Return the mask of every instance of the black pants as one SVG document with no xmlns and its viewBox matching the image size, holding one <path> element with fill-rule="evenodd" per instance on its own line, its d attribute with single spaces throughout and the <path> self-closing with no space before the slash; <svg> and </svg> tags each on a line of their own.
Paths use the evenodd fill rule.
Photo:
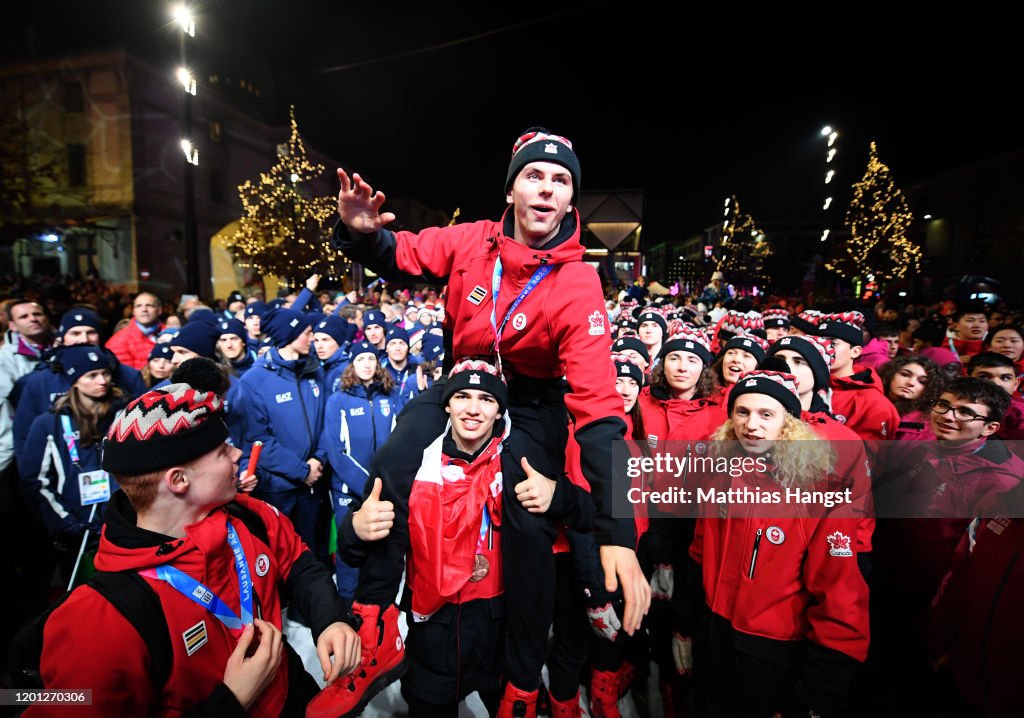
<svg viewBox="0 0 1024 718">
<path fill-rule="evenodd" d="M 508 627 L 506 670 L 510 681 L 521 690 L 532 690 L 538 687 L 544 661 L 548 631 L 552 620 L 555 583 L 554 559 L 551 548 L 557 534 L 555 526 L 542 515 L 531 514 L 515 500 L 515 476 L 505 471 L 501 538 Z M 421 463 L 423 450 L 442 433 L 448 417 L 442 404 L 443 384 L 437 384 L 405 406 L 388 441 L 374 456 L 369 474 L 384 477 L 383 499 L 395 502 L 395 528 L 388 540 L 369 547 L 367 559 L 361 569 L 355 601 L 382 605 L 394 601 L 408 544 L 408 502 L 412 481 Z M 519 382 L 511 384 L 509 411 L 513 430 L 529 438 L 537 457 L 529 457 L 531 465 L 552 477 L 563 470 L 568 436 L 567 417 L 560 387 L 548 382 Z"/>
<path fill-rule="evenodd" d="M 478 691 L 488 708 L 496 707 L 500 694 L 504 655 L 505 628 L 504 601 L 500 598 L 477 600 L 461 604 L 446 604 L 425 622 L 414 622 L 410 615 L 408 621 L 409 629 L 406 645 L 408 668 L 402 679 L 402 693 L 410 707 L 412 717 L 418 714 L 411 709 L 418 707 L 423 715 L 444 715 L 446 711 L 457 710 L 458 703 L 471 693 Z M 487 702 L 493 698 L 493 706 Z"/>
</svg>

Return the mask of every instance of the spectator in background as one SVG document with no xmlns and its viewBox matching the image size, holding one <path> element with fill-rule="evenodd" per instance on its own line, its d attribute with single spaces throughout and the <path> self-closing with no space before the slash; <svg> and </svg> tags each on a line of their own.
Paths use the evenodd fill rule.
<svg viewBox="0 0 1024 718">
<path fill-rule="evenodd" d="M 159 320 L 161 300 L 152 293 L 144 292 L 137 295 L 133 303 L 132 322 L 116 333 L 105 344 L 117 357 L 120 362 L 136 369 L 141 369 L 146 365 L 157 336 L 164 327 Z"/>
</svg>

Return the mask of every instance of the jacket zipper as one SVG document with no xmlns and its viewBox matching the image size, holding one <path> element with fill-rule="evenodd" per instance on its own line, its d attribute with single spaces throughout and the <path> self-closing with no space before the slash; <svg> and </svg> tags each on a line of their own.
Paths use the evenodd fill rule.
<svg viewBox="0 0 1024 718">
<path fill-rule="evenodd" d="M 748 579 L 753 579 L 760 544 L 763 532 L 763 528 L 759 528 L 756 533 L 750 563 L 748 574 Z"/>
<path fill-rule="evenodd" d="M 301 384 L 301 377 L 296 375 L 297 392 L 302 408 L 302 412 L 310 443 L 310 455 L 315 451 L 315 444 L 306 410 L 306 407 L 302 393 Z M 314 494 L 314 486 L 309 486 L 310 494 Z"/>
</svg>

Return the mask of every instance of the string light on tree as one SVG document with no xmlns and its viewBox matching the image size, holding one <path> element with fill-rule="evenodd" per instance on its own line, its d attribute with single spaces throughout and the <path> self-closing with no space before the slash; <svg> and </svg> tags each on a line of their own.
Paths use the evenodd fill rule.
<svg viewBox="0 0 1024 718">
<path fill-rule="evenodd" d="M 829 269 L 847 278 L 865 274 L 881 281 L 903 278 L 909 273 L 920 272 L 922 250 L 906 236 L 913 217 L 902 191 L 896 187 L 888 167 L 878 159 L 876 145 L 873 141 L 870 145 L 868 166 L 864 176 L 853 188 L 854 195 L 844 221 L 850 230 L 850 237 L 837 247 L 836 258 L 825 266 Z"/>
<path fill-rule="evenodd" d="M 290 119 L 291 132 L 288 144 L 279 148 L 277 162 L 265 173 L 261 173 L 256 181 L 248 180 L 238 188 L 243 210 L 239 229 L 227 243 L 240 267 L 253 269 L 259 276 L 274 275 L 289 279 L 292 283 L 314 272 L 333 278 L 345 273 L 348 262 L 336 252 L 330 241 L 330 228 L 328 221 L 335 211 L 334 197 L 312 197 L 303 191 L 305 184 L 322 176 L 325 170 L 324 165 L 310 161 L 298 129 L 293 106 Z"/>
<path fill-rule="evenodd" d="M 724 204 L 721 240 L 717 254 L 716 269 L 726 274 L 730 281 L 740 284 L 764 286 L 771 280 L 766 271 L 766 261 L 773 254 L 771 245 L 763 231 L 759 229 L 751 215 L 742 213 L 738 202 L 735 196 L 729 196 Z"/>
</svg>

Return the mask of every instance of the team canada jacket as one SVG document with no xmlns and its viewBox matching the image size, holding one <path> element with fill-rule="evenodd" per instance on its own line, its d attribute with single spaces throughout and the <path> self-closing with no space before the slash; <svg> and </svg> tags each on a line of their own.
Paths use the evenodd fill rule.
<svg viewBox="0 0 1024 718">
<path fill-rule="evenodd" d="M 1023 505 L 1018 491 L 1015 512 L 1019 518 L 1002 517 L 974 521 L 962 538 L 953 558 L 951 571 L 946 577 L 932 608 L 929 642 L 932 658 L 951 655 L 953 672 L 964 695 L 988 716 L 1014 716 L 1020 713 L 1019 679 L 1024 665 L 1020 648 L 1024 638 L 1024 624 L 1020 619 L 1020 608 L 1024 601 L 1024 523 L 1020 517 Z"/>
<path fill-rule="evenodd" d="M 817 507 L 809 508 L 806 515 L 793 515 L 797 509 L 791 504 L 777 513 L 790 515 L 782 518 L 759 517 L 752 507 L 734 503 L 706 507 L 705 516 L 698 519 L 689 554 L 699 566 L 706 606 L 715 614 L 728 621 L 737 633 L 737 649 L 772 652 L 772 644 L 806 643 L 806 653 L 798 675 L 803 701 L 816 710 L 834 710 L 842 703 L 841 687 L 849 686 L 857 663 L 866 660 L 869 642 L 868 587 L 857 561 L 858 520 L 854 515 L 835 516 Z M 764 474 L 751 473 L 741 479 L 747 487 L 779 489 L 777 481 Z M 843 481 L 833 474 L 823 483 L 828 491 L 838 487 Z"/>
<path fill-rule="evenodd" d="M 614 366 L 607 360 L 611 339 L 600 283 L 595 270 L 583 263 L 578 212 L 567 216 L 558 235 L 539 250 L 513 241 L 513 213 L 507 210 L 501 222 L 485 221 L 424 230 L 418 234 L 381 230 L 372 235 L 351 236 L 340 221 L 335 227 L 335 243 L 342 252 L 391 281 L 447 283 L 446 319 L 446 361 L 473 356 L 494 357 L 495 330 L 490 319 L 492 311 L 499 326 L 538 269 L 551 266 L 551 271 L 517 307 L 503 327 L 499 349 L 505 373 L 538 379 L 566 378 L 570 389 L 564 400 L 576 427 L 576 436 L 582 448 L 583 472 L 590 484 L 598 513 L 594 524 L 599 542 L 634 547 L 635 539 L 632 521 L 612 519 L 611 441 L 624 437 L 623 403 L 614 390 Z M 502 269 L 496 307 L 491 295 L 499 255 Z"/>
<path fill-rule="evenodd" d="M 831 401 L 833 413 L 838 420 L 851 428 L 866 442 L 893 440 L 900 423 L 900 417 L 895 407 L 885 395 L 880 377 L 873 369 L 858 367 L 858 372 L 848 377 L 831 377 L 833 391 Z"/>
<path fill-rule="evenodd" d="M 378 383 L 367 387 L 361 384 L 345 389 L 340 389 L 329 397 L 326 404 L 323 434 L 321 444 L 326 449 L 330 467 L 330 483 L 335 510 L 349 505 L 353 498 L 363 495 L 372 457 L 387 440 L 394 426 L 395 419 L 403 404 L 396 389 L 385 395 Z"/>
<path fill-rule="evenodd" d="M 326 451 L 319 446 L 326 401 L 323 390 L 323 376 L 319 361 L 313 353 L 292 361 L 282 359 L 277 349 L 273 348 L 241 379 L 246 433 L 246 448 L 258 439 L 264 443 L 257 470 L 260 490 L 274 492 L 292 490 L 302 486 L 309 472 L 307 460 L 314 457 L 326 465 Z"/>
<path fill-rule="evenodd" d="M 74 708 L 74 715 L 108 718 L 114 716 L 240 716 L 246 714 L 222 681 L 225 666 L 239 639 L 206 608 L 184 596 L 163 580 L 143 575 L 159 600 L 167 622 L 172 655 L 170 676 L 161 690 L 154 689 L 148 670 L 150 648 L 126 618 L 110 603 L 88 585 L 80 588 L 47 619 L 41 665 L 44 685 L 54 687 L 87 686 L 93 689 L 92 706 Z M 266 528 L 267 542 L 257 537 L 226 507 L 219 508 L 202 520 L 185 528 L 185 537 L 178 539 L 136 527 L 136 515 L 124 494 L 118 491 L 112 498 L 95 563 L 101 571 L 143 571 L 170 564 L 201 583 L 237 613 L 240 604 L 239 587 L 232 550 L 227 540 L 228 520 L 237 532 L 254 587 L 253 614 L 281 628 L 281 592 L 284 588 L 310 619 L 314 641 L 331 623 L 347 619 L 328 572 L 309 552 L 286 517 L 261 501 L 240 495 L 233 502 L 256 514 Z M 276 673 L 247 715 L 276 718 L 284 707 L 289 685 L 289 664 L 284 654 Z M 25 715 L 50 715 L 53 709 L 42 708 Z"/>
</svg>

